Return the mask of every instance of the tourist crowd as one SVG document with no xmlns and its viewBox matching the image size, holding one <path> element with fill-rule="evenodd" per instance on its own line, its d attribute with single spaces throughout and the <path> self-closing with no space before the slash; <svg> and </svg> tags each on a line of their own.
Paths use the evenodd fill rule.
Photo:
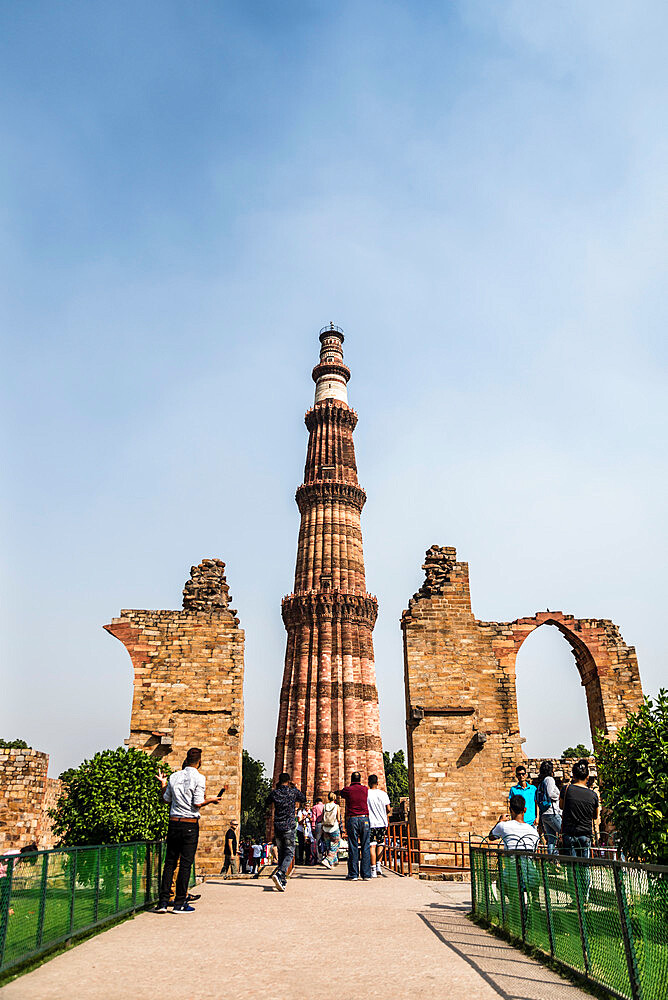
<svg viewBox="0 0 668 1000">
<path fill-rule="evenodd" d="M 390 810 L 390 801 L 386 792 L 379 788 L 377 775 L 369 775 L 367 786 L 362 783 L 360 773 L 356 771 L 351 774 L 350 784 L 337 792 L 329 791 L 326 804 L 319 796 L 311 808 L 305 794 L 292 783 L 290 775 L 285 772 L 280 775 L 277 785 L 269 794 L 265 803 L 274 810 L 273 824 L 278 857 L 277 867 L 272 877 L 277 890 L 284 891 L 295 859 L 298 864 L 319 864 L 331 871 L 338 863 L 345 829 L 347 856 L 347 881 L 370 880 L 381 874 L 381 860 Z M 345 806 L 345 825 L 342 818 L 340 798 Z"/>
<path fill-rule="evenodd" d="M 345 847 L 348 881 L 369 881 L 382 873 L 381 864 L 391 808 L 388 794 L 379 787 L 377 775 L 370 775 L 364 785 L 359 771 L 353 772 L 348 786 L 328 793 L 326 802 L 319 796 L 312 805 L 287 773 L 282 773 L 266 800 L 266 807 L 273 809 L 273 842 L 238 837 L 238 821 L 232 820 L 224 838 L 223 877 L 233 877 L 241 873 L 258 877 L 264 867 L 273 866 L 272 880 L 279 891 L 285 891 L 292 865 L 321 865 L 328 870 L 334 870 Z M 501 840 L 506 849 L 533 853 L 542 837 L 549 853 L 590 858 L 600 804 L 586 759 L 574 763 L 570 782 L 556 779 L 552 761 L 543 761 L 536 781 L 530 782 L 525 764 L 516 767 L 516 782 L 508 791 L 509 814 L 501 814 L 488 835 L 490 841 Z M 193 747 L 188 753 L 182 769 L 169 777 L 159 774 L 164 799 L 170 806 L 166 856 L 157 911 L 165 913 L 174 890 L 174 912 L 193 912 L 187 886 L 198 842 L 200 809 L 220 802 L 224 789 L 214 798 L 205 798 L 205 779 L 200 773 L 202 751 Z"/>
<path fill-rule="evenodd" d="M 349 785 L 337 792 L 329 791 L 326 804 L 320 796 L 311 806 L 304 793 L 296 787 L 288 773 L 280 774 L 276 787 L 267 795 L 266 806 L 273 808 L 274 842 L 238 838 L 238 821 L 232 819 L 224 838 L 222 874 L 224 878 L 235 877 L 240 872 L 258 877 L 263 867 L 274 864 L 273 882 L 280 891 L 285 890 L 290 872 L 295 862 L 302 865 L 319 864 L 330 871 L 337 866 L 343 846 L 347 851 L 348 881 L 370 880 L 381 874 L 381 862 L 391 806 L 387 793 L 380 788 L 376 774 L 369 776 L 367 785 L 362 783 L 360 772 L 354 771 Z M 191 747 L 181 769 L 168 777 L 159 771 L 158 776 L 164 801 L 170 805 L 166 852 L 156 912 L 166 913 L 173 896 L 173 913 L 193 912 L 192 901 L 199 897 L 187 891 L 198 842 L 200 809 L 220 803 L 225 787 L 217 796 L 206 798 L 205 779 L 201 772 L 202 750 Z M 339 798 L 346 805 L 344 822 Z"/>
<path fill-rule="evenodd" d="M 510 788 L 508 796 L 510 815 L 501 815 L 489 834 L 490 841 L 501 840 L 507 849 L 533 851 L 543 836 L 549 854 L 560 853 L 576 857 L 590 857 L 592 845 L 596 838 L 596 822 L 599 810 L 599 797 L 593 789 L 594 781 L 590 776 L 588 762 L 582 758 L 573 765 L 571 781 L 564 781 L 554 776 L 554 764 L 548 760 L 541 763 L 538 777 L 534 783 L 529 782 L 526 765 L 520 764 L 516 769 L 517 783 Z"/>
</svg>

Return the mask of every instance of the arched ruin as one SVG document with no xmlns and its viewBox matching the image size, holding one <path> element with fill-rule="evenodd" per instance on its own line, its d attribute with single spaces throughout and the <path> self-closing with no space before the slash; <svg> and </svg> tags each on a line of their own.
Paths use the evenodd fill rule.
<svg viewBox="0 0 668 1000">
<path fill-rule="evenodd" d="M 579 619 L 561 612 L 545 611 L 507 623 L 478 621 L 472 614 L 467 563 L 457 561 L 455 548 L 432 546 L 425 555 L 425 581 L 402 616 L 407 717 L 407 733 L 412 833 L 423 838 L 466 838 L 470 830 L 484 834 L 497 818 L 513 782 L 515 765 L 524 758 L 518 718 L 515 671 L 517 653 L 528 635 L 542 625 L 556 626 L 569 642 L 586 696 L 593 740 L 598 729 L 613 737 L 643 698 L 635 649 L 626 645 L 615 623 L 602 619 Z"/>
</svg>

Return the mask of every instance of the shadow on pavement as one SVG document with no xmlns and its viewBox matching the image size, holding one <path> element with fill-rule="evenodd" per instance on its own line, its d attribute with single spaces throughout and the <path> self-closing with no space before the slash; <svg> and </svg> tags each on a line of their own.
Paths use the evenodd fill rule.
<svg viewBox="0 0 668 1000">
<path fill-rule="evenodd" d="M 464 915 L 471 909 L 467 905 L 455 904 L 431 904 L 428 912 L 419 912 L 418 916 L 431 931 L 449 948 L 461 958 L 504 1000 L 574 1000 L 585 995 L 578 986 L 562 978 L 512 946 L 494 937 L 486 931 L 469 922 Z"/>
</svg>

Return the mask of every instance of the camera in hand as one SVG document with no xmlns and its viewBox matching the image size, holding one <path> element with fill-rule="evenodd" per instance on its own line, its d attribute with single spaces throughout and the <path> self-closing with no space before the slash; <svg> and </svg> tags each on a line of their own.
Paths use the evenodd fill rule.
<svg viewBox="0 0 668 1000">
<path fill-rule="evenodd" d="M 223 786 L 219 792 L 218 795 L 218 797 L 222 797 L 224 793 L 226 790 L 226 786 Z"/>
</svg>

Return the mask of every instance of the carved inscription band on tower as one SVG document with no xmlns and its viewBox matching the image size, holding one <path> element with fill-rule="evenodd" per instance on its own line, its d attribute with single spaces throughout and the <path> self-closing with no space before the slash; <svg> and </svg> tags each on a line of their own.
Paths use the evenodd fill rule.
<svg viewBox="0 0 668 1000">
<path fill-rule="evenodd" d="M 364 781 L 369 773 L 376 773 L 384 788 L 384 774 L 372 636 L 377 614 L 377 600 L 366 592 L 360 515 L 367 496 L 358 483 L 353 438 L 358 415 L 347 405 L 347 386 L 351 374 L 343 360 L 343 332 L 331 325 L 320 332 L 320 360 L 311 374 L 316 384 L 314 407 L 305 414 L 309 436 L 304 481 L 295 494 L 301 517 L 293 593 L 282 601 L 282 616 L 288 635 L 275 750 L 274 780 L 285 770 L 310 798 L 344 786 L 353 770 L 359 770 Z"/>
</svg>

